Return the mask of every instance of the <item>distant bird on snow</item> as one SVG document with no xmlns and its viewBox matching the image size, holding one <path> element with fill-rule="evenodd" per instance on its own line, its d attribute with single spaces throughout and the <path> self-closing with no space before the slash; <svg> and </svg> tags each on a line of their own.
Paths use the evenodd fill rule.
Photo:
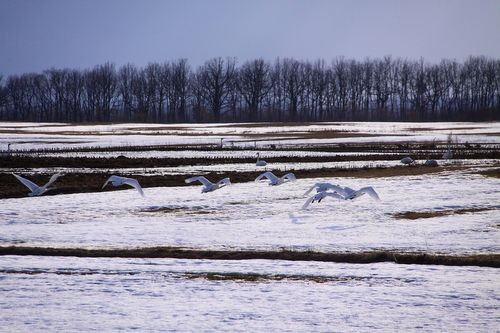
<svg viewBox="0 0 500 333">
<path fill-rule="evenodd" d="M 433 167 L 437 167 L 438 166 L 438 162 L 437 161 L 432 159 L 428 159 L 427 161 L 426 159 L 425 166 Z"/>
<path fill-rule="evenodd" d="M 256 166 L 266 166 L 267 164 L 267 162 L 265 160 L 261 160 L 260 157 L 260 153 L 257 153 L 257 157 Z"/>
<path fill-rule="evenodd" d="M 52 175 L 49 181 L 43 186 L 39 186 L 27 179 L 13 173 L 14 176 L 24 185 L 29 189 L 30 189 L 31 193 L 28 194 L 28 196 L 39 196 L 52 189 L 54 189 L 49 186 L 52 185 L 57 179 L 57 178 L 61 176 L 61 174 L 59 173 Z"/>
<path fill-rule="evenodd" d="M 192 177 L 185 180 L 186 183 L 196 182 L 197 181 L 203 184 L 204 185 L 201 192 L 204 193 L 210 192 L 216 190 L 225 186 L 231 185 L 230 179 L 229 178 L 225 178 L 216 183 L 213 183 L 203 176 L 194 176 L 196 177 Z"/>
<path fill-rule="evenodd" d="M 283 177 L 278 177 L 271 172 L 267 171 L 258 176 L 255 180 L 255 182 L 257 182 L 266 177 L 269 181 L 269 185 L 280 185 L 286 182 L 295 181 L 296 179 L 295 175 L 292 173 L 288 173 L 282 176 Z"/>
<path fill-rule="evenodd" d="M 405 157 L 400 161 L 402 164 L 409 165 L 413 164 L 415 162 L 411 157 L 407 156 L 408 157 Z"/>
<path fill-rule="evenodd" d="M 113 175 L 103 184 L 102 189 L 110 182 L 115 187 L 123 185 L 128 185 L 135 188 L 144 198 L 144 193 L 142 188 L 139 183 L 136 179 Z"/>
<path fill-rule="evenodd" d="M 453 153 L 449 147 L 448 149 L 442 156 L 443 159 L 452 159 L 453 157 Z"/>
</svg>

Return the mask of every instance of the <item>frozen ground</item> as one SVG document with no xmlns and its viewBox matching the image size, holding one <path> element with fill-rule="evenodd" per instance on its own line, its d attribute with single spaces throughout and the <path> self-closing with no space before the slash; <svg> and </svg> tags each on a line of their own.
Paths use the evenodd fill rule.
<svg viewBox="0 0 500 333">
<path fill-rule="evenodd" d="M 0 332 L 151 331 L 211 332 L 234 331 L 310 332 L 314 331 L 365 332 L 494 332 L 500 329 L 498 268 L 398 265 L 389 263 L 357 265 L 314 262 L 268 261 L 264 260 L 228 261 L 158 259 L 110 259 L 0 256 Z M 417 176 L 378 178 L 301 179 L 300 170 L 324 167 L 346 168 L 399 165 L 399 158 L 385 161 L 271 163 L 267 168 L 280 171 L 295 169 L 299 180 L 273 188 L 251 180 L 202 195 L 199 186 L 145 188 L 145 199 L 134 190 L 72 194 L 0 200 L 0 246 L 35 246 L 101 248 L 128 248 L 162 246 L 175 246 L 199 249 L 356 251 L 387 250 L 458 254 L 500 254 L 500 180 L 474 173 L 498 165 L 498 160 L 463 160 L 439 161 L 441 165 L 454 164 L 461 166 L 460 170 Z M 500 123 L 330 123 L 305 126 L 268 126 L 237 124 L 178 124 L 172 125 L 126 124 L 89 126 L 71 126 L 64 124 L 0 123 L 0 162 L 9 142 L 13 151 L 54 148 L 52 156 L 77 147 L 120 147 L 117 152 L 66 153 L 62 156 L 208 158 L 204 165 L 144 169 L 120 168 L 108 172 L 156 175 L 263 170 L 250 163 L 213 164 L 212 158 L 253 158 L 256 150 L 220 151 L 127 151 L 128 146 L 183 145 L 219 145 L 222 137 L 225 145 L 256 147 L 303 147 L 302 151 L 262 151 L 262 158 L 332 156 L 327 152 L 309 152 L 308 145 L 355 142 L 430 141 L 445 143 L 452 132 L 452 142 L 500 143 Z M 327 181 L 355 188 L 373 185 L 383 201 L 377 203 L 366 195 L 353 202 L 342 202 L 327 198 L 305 210 L 300 209 L 306 199 L 304 193 L 314 182 Z M 413 220 L 397 218 L 395 214 L 405 212 L 430 213 L 441 211 L 451 214 Z M 24 173 L 74 172 L 64 168 L 36 168 L 16 171 Z M 99 172 L 105 169 L 79 168 L 75 172 Z M 15 171 L 0 166 L 0 173 Z"/>
<path fill-rule="evenodd" d="M 254 260 L 250 261 L 222 261 L 155 259 L 110 259 L 0 256 L 0 331 L 13 332 L 139 331 L 206 332 L 334 332 L 494 332 L 499 330 L 499 316 L 500 286 L 497 269 L 489 268 L 399 265 L 387 263 L 358 265 L 346 264 Z M 256 281 L 244 280 L 245 274 L 259 272 L 262 278 Z M 235 280 L 230 276 L 243 276 Z"/>
<path fill-rule="evenodd" d="M 338 143 L 365 142 L 446 141 L 450 133 L 455 142 L 484 143 L 500 143 L 500 124 L 496 122 L 488 123 L 339 123 L 329 123 L 301 126 L 248 126 L 244 124 L 129 124 L 74 126 L 62 124 L 14 123 L 0 122 L 0 149 L 7 149 L 7 144 L 12 143 L 11 150 L 53 149 L 91 147 L 112 147 L 146 145 L 201 145 L 206 144 L 215 145 L 220 144 L 220 139 L 224 138 L 226 144 L 242 147 L 265 147 L 272 144 L 283 146 L 301 146 Z M 330 138 L 307 138 L 312 134 L 319 136 L 334 132 L 341 136 Z M 348 137 L 353 133 L 358 137 Z"/>
<path fill-rule="evenodd" d="M 362 179 L 351 178 L 335 179 L 303 179 L 275 187 L 253 182 L 236 184 L 210 193 L 202 194 L 199 186 L 145 188 L 146 198 L 141 198 L 135 190 L 49 196 L 0 200 L 0 245 L 54 246 L 73 247 L 118 247 L 173 246 L 225 249 L 271 249 L 288 248 L 302 250 L 340 250 L 357 251 L 379 249 L 456 253 L 498 253 L 500 249 L 500 180 L 466 172 L 446 172 L 421 176 Z M 365 196 L 353 202 L 342 202 L 328 197 L 318 204 L 313 204 L 306 210 L 300 209 L 306 198 L 303 194 L 313 184 L 320 181 L 329 181 L 354 188 L 372 185 L 381 196 L 382 202 L 376 202 Z M 486 208 L 486 211 L 413 220 L 397 219 L 392 214 L 407 211 L 427 211 Z"/>
</svg>

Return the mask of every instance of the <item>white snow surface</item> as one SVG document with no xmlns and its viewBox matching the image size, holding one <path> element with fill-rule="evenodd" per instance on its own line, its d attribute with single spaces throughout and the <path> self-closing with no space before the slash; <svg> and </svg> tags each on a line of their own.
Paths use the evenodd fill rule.
<svg viewBox="0 0 500 333">
<path fill-rule="evenodd" d="M 20 198 L 0 200 L 0 246 L 14 245 L 101 248 L 157 246 L 177 246 L 193 248 L 229 249 L 282 249 L 333 251 L 360 251 L 378 249 L 389 249 L 449 253 L 498 253 L 500 249 L 500 180 L 464 172 L 446 172 L 421 176 L 366 179 L 349 178 L 335 179 L 299 179 L 295 182 L 271 187 L 263 183 L 237 183 L 210 193 L 202 193 L 199 186 L 145 188 L 145 198 L 141 198 L 134 190 Z M 314 183 L 324 181 L 336 183 L 356 189 L 366 186 L 373 186 L 383 201 L 377 203 L 367 196 L 347 202 L 326 198 L 320 203 L 312 203 L 307 210 L 299 210 L 307 198 L 303 194 Z M 485 211 L 413 220 L 397 219 L 391 214 L 407 211 L 427 211 L 460 209 L 489 208 Z"/>
<path fill-rule="evenodd" d="M 431 332 L 493 332 L 498 330 L 499 317 L 500 285 L 496 268 L 401 265 L 386 263 L 358 265 L 314 262 L 296 262 L 257 260 L 241 261 L 181 260 L 167 259 L 125 259 L 0 256 L 0 332 L 76 332 L 87 331 L 110 332 L 118 331 L 209 332 Z M 209 280 L 195 275 L 199 273 L 254 273 L 285 276 L 283 280 Z M 328 278 L 327 282 L 320 283 L 307 280 L 310 276 Z M 302 276 L 307 278 L 291 279 L 286 276 Z"/>
</svg>

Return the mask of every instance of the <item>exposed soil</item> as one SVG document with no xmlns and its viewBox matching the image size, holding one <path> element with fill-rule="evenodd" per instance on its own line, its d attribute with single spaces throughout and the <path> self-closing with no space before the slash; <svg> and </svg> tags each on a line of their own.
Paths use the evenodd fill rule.
<svg viewBox="0 0 500 333">
<path fill-rule="evenodd" d="M 414 220 L 418 219 L 445 216 L 459 214 L 463 214 L 481 212 L 486 211 L 497 210 L 497 207 L 485 207 L 481 208 L 474 208 L 452 209 L 447 210 L 425 211 L 411 211 L 401 212 L 393 214 L 394 217 L 398 219 L 405 219 Z"/>
<path fill-rule="evenodd" d="M 207 273 L 201 272 L 190 272 L 184 274 L 183 277 L 190 279 L 205 279 L 211 281 L 225 281 L 248 282 L 286 281 L 287 282 L 293 281 L 310 282 L 320 283 L 335 282 L 343 282 L 365 280 L 371 280 L 374 278 L 368 277 L 348 276 L 336 277 L 312 275 L 301 275 L 279 274 L 268 274 L 246 273 L 225 273 L 211 272 Z"/>
<path fill-rule="evenodd" d="M 500 168 L 494 168 L 496 169 L 492 169 L 484 171 L 478 172 L 480 174 L 484 176 L 498 178 L 500 178 Z"/>
<path fill-rule="evenodd" d="M 458 266 L 469 266 L 500 267 L 500 254 L 454 255 L 449 255 L 387 251 L 349 252 L 330 252 L 296 251 L 285 250 L 279 251 L 201 250 L 170 247 L 137 248 L 133 249 L 92 249 L 70 248 L 26 247 L 10 246 L 12 247 L 0 247 L 0 255 L 21 255 L 54 256 L 95 257 L 146 258 L 171 258 L 194 259 L 227 260 L 246 260 L 257 259 L 303 261 L 339 262 L 348 263 L 360 263 L 393 262 L 399 264 L 412 264 Z"/>
</svg>

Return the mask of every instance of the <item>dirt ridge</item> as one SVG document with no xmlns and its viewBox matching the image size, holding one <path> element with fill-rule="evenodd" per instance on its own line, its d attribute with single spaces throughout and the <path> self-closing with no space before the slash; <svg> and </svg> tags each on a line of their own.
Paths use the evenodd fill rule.
<svg viewBox="0 0 500 333">
<path fill-rule="evenodd" d="M 72 248 L 31 247 L 15 246 L 0 247 L 0 255 L 39 256 L 54 256 L 123 258 L 166 258 L 189 259 L 232 260 L 249 260 L 256 259 L 302 261 L 312 261 L 361 264 L 384 262 L 392 262 L 398 264 L 438 265 L 453 266 L 476 266 L 500 268 L 500 254 L 482 254 L 458 255 L 378 250 L 361 252 L 328 252 L 281 250 L 277 251 L 221 250 L 190 249 L 174 247 L 155 247 L 120 249 L 94 249 Z"/>
</svg>

